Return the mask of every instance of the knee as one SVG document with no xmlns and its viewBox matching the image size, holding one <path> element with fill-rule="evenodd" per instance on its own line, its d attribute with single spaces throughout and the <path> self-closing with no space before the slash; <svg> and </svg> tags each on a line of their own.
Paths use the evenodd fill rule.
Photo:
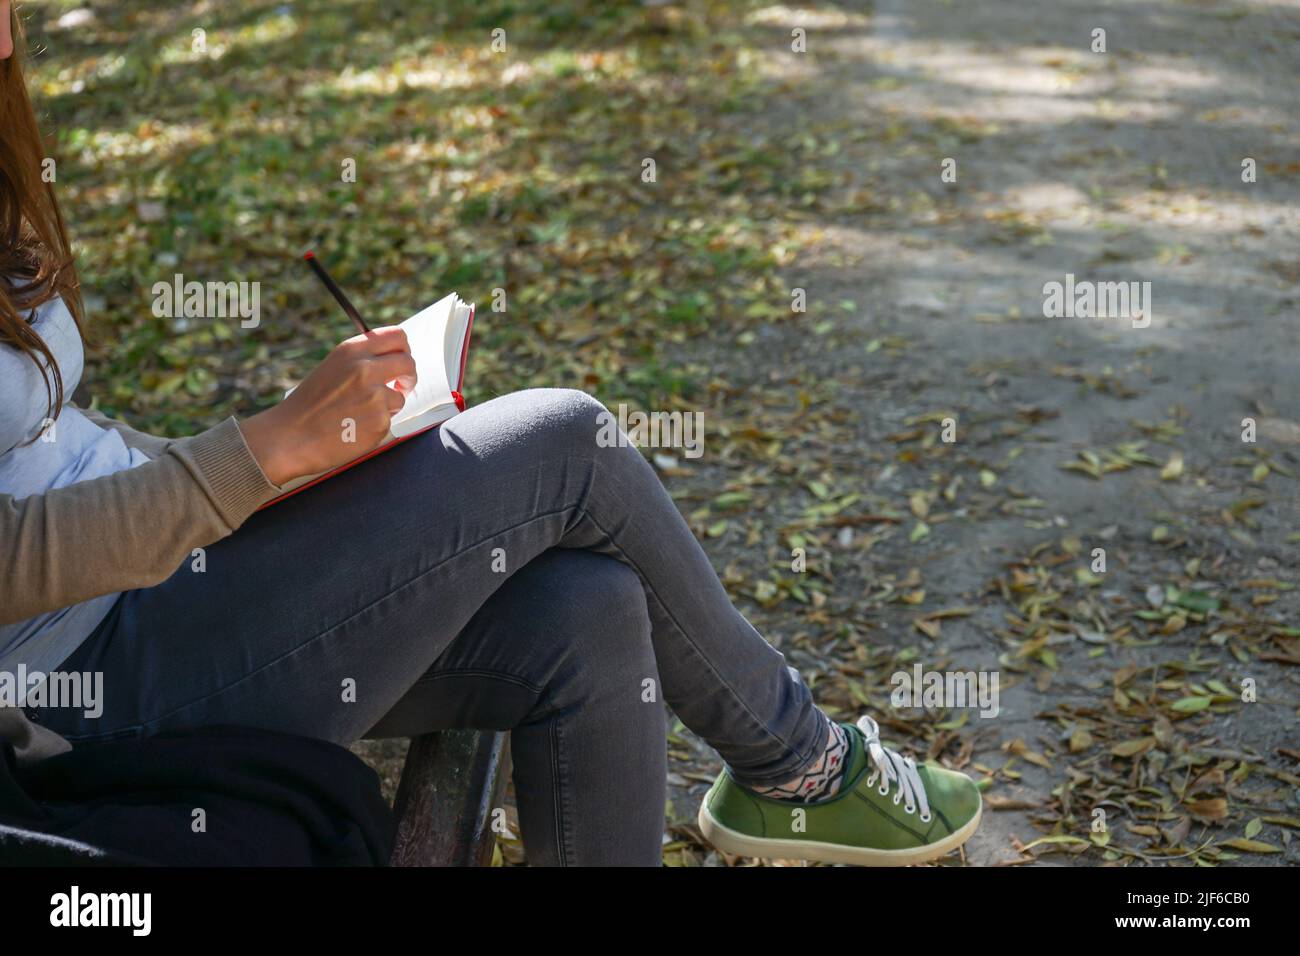
<svg viewBox="0 0 1300 956">
<path fill-rule="evenodd" d="M 649 634 L 649 620 L 645 596 L 639 577 L 630 567 L 614 558 L 586 551 L 575 551 L 571 560 L 565 561 L 563 583 L 554 590 L 553 597 L 561 606 L 560 611 L 565 621 L 579 632 L 605 632 L 615 630 Z"/>
<path fill-rule="evenodd" d="M 560 552 L 555 560 L 548 590 L 552 625 L 562 630 L 565 656 L 575 668 L 599 683 L 611 680 L 657 678 L 650 636 L 651 625 L 644 591 L 639 577 L 630 567 L 613 558 L 585 551 Z"/>
<path fill-rule="evenodd" d="M 534 434 L 546 443 L 549 448 L 589 453 L 598 447 L 598 438 L 611 415 L 604 405 L 588 393 L 576 389 L 560 388 L 538 388 L 516 393 L 517 397 L 526 405 L 529 418 L 533 420 Z"/>
</svg>

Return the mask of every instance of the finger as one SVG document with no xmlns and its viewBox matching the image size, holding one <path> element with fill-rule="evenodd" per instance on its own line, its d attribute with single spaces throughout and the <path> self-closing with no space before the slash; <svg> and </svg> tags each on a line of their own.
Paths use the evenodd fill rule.
<svg viewBox="0 0 1300 956">
<path fill-rule="evenodd" d="M 410 352 L 409 343 L 405 330 L 395 326 L 372 329 L 369 333 L 352 338 L 347 341 L 358 343 L 361 349 L 368 354 L 377 355 L 396 352 Z"/>
<path fill-rule="evenodd" d="M 403 394 L 391 388 L 386 387 L 384 390 L 387 407 L 390 416 L 395 414 L 403 408 L 406 400 Z"/>
<path fill-rule="evenodd" d="M 409 379 L 413 387 L 417 377 L 416 363 L 410 353 L 394 352 L 374 356 L 366 361 L 367 381 L 387 383 L 400 378 Z"/>
</svg>

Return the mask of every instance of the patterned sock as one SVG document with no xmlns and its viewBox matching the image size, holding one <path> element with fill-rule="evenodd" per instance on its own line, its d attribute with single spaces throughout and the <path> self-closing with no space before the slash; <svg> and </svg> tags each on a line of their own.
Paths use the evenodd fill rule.
<svg viewBox="0 0 1300 956">
<path fill-rule="evenodd" d="M 749 787 L 753 792 L 769 798 L 786 799 L 798 802 L 808 802 L 834 795 L 839 789 L 847 763 L 849 751 L 849 737 L 841 726 L 827 718 L 828 731 L 825 748 L 817 760 L 798 775 L 778 785 L 767 787 Z"/>
</svg>

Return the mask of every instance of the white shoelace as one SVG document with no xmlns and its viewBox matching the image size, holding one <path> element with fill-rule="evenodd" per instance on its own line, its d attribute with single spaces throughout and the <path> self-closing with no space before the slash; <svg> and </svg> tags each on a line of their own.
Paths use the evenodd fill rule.
<svg viewBox="0 0 1300 956">
<path fill-rule="evenodd" d="M 863 735 L 868 755 L 875 768 L 865 781 L 868 786 L 873 786 L 878 778 L 882 780 L 877 792 L 883 796 L 888 795 L 891 784 L 897 784 L 897 791 L 893 799 L 895 805 L 906 799 L 905 812 L 911 814 L 915 812 L 919 803 L 921 811 L 920 820 L 927 823 L 931 820 L 927 796 L 914 760 L 903 756 L 880 744 L 878 724 L 870 716 L 861 716 L 856 725 Z"/>
</svg>

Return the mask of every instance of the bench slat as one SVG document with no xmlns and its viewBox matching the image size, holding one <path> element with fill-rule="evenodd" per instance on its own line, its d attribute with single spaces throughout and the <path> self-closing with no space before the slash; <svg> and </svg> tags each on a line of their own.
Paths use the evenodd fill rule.
<svg viewBox="0 0 1300 956">
<path fill-rule="evenodd" d="M 392 861 L 393 866 L 490 866 L 496 837 L 490 828 L 492 809 L 503 806 L 502 799 L 509 774 L 508 735 L 502 732 L 463 730 L 451 730 L 412 738 L 395 800 L 398 829 Z"/>
</svg>

